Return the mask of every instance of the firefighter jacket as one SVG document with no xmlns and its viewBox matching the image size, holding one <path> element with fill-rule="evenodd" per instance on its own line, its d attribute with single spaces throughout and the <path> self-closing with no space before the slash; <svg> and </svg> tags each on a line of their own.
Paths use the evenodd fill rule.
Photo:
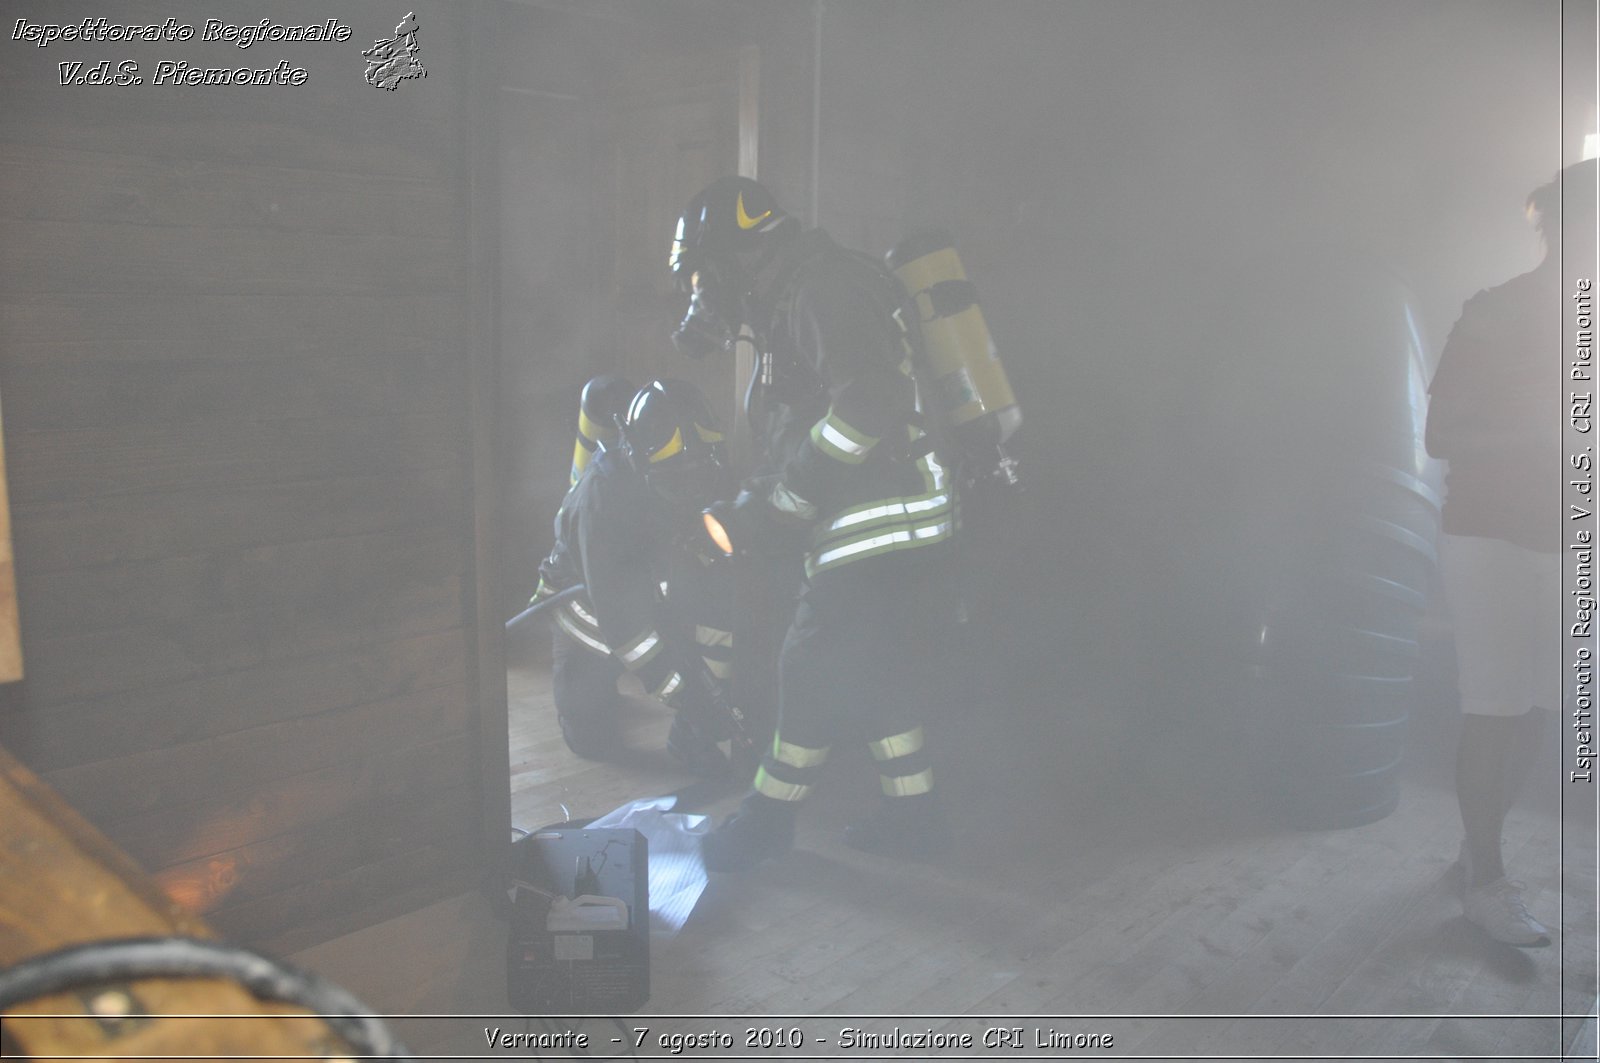
<svg viewBox="0 0 1600 1063">
<path fill-rule="evenodd" d="M 704 537 L 694 534 L 698 511 L 672 505 L 654 491 L 619 452 L 601 449 L 565 498 L 555 520 L 556 545 L 541 567 L 540 595 L 549 595 L 581 582 L 586 592 L 557 608 L 556 623 L 568 636 L 596 653 L 609 654 L 639 678 L 646 691 L 675 707 L 707 702 L 707 686 L 728 680 L 732 657 L 732 589 L 724 566 L 716 565 L 695 547 Z"/>
<path fill-rule="evenodd" d="M 820 229 L 798 235 L 776 267 L 774 314 L 765 336 L 773 380 L 751 421 L 765 443 L 769 465 L 779 478 L 770 498 L 773 507 L 810 522 L 810 540 L 804 560 L 807 579 L 886 553 L 917 549 L 948 540 L 957 528 L 957 505 L 947 474 L 930 453 L 917 456 L 918 421 L 909 347 L 894 315 L 901 298 L 895 281 L 865 256 L 843 249 Z"/>
</svg>

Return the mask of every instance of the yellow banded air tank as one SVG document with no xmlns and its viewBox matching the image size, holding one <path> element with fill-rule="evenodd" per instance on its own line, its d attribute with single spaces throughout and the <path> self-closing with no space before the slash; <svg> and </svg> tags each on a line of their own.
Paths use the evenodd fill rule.
<svg viewBox="0 0 1600 1063">
<path fill-rule="evenodd" d="M 613 446 L 621 436 L 617 420 L 625 414 L 638 389 L 624 377 L 613 375 L 602 375 L 593 378 L 586 383 L 581 392 L 578 425 L 569 484 L 575 486 L 599 445 Z"/>
<path fill-rule="evenodd" d="M 1020 425 L 1023 417 L 979 306 L 975 286 L 967 279 L 949 233 L 936 230 L 913 235 L 895 246 L 886 257 L 888 266 L 900 280 L 917 308 L 927 371 L 930 411 L 954 436 L 963 449 L 1003 445 Z"/>
</svg>

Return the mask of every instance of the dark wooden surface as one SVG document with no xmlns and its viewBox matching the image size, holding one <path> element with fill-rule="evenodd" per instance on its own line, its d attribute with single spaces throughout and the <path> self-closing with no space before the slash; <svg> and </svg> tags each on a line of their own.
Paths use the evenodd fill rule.
<svg viewBox="0 0 1600 1063">
<path fill-rule="evenodd" d="M 0 902 L 0 967 L 7 968 L 59 950 L 127 938 L 177 936 L 207 939 L 215 936 L 206 924 L 157 888 L 141 870 L 36 776 L 0 748 L 0 873 L 7 885 Z M 248 1052 L 296 1055 L 341 1051 L 342 1043 L 324 1023 L 297 1007 L 259 1001 L 240 984 L 224 978 L 128 978 L 110 986 L 91 983 L 21 1002 L 8 1009 L 0 1037 L 4 1052 L 34 1058 L 154 1058 L 163 1052 L 220 1058 Z M 122 1021 L 95 1003 L 102 988 L 123 992 L 132 1016 Z M 241 1019 L 205 1018 L 219 1015 L 255 1016 Z"/>
<path fill-rule="evenodd" d="M 464 9 L 443 5 L 418 12 L 425 77 L 386 93 L 364 83 L 361 50 L 392 31 L 401 12 L 361 0 L 329 7 L 291 2 L 266 13 L 240 5 L 145 4 L 141 20 L 315 23 L 334 16 L 353 30 L 349 42 L 10 46 L 0 79 L 0 366 L 28 679 L 0 705 L 0 736 L 168 888 L 232 938 L 284 948 L 300 947 L 459 891 L 483 874 L 488 792 L 503 796 L 504 762 L 500 703 L 478 659 L 499 660 L 477 641 L 480 559 L 492 546 L 494 513 L 476 504 L 491 484 L 474 387 L 494 353 L 470 321 L 493 311 L 470 296 L 494 277 L 471 233 L 474 157 L 470 150 L 472 23 Z M 163 57 L 224 66 L 305 65 L 310 75 L 300 87 L 60 86 L 58 61 L 135 58 L 148 78 Z M 62 23 L 106 13 L 81 4 L 16 4 L 13 17 Z"/>
</svg>

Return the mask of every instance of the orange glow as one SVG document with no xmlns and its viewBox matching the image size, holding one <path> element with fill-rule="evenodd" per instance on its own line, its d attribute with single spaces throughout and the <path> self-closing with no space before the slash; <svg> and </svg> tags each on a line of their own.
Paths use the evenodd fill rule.
<svg viewBox="0 0 1600 1063">
<path fill-rule="evenodd" d="M 725 555 L 732 556 L 734 549 L 727 531 L 720 521 L 712 514 L 708 512 L 703 514 L 703 520 L 707 532 L 714 543 Z"/>
<path fill-rule="evenodd" d="M 237 860 L 232 856 L 209 858 L 203 871 L 194 862 L 164 871 L 155 876 L 158 884 L 169 900 L 193 914 L 202 914 L 216 909 L 224 898 L 238 885 L 240 876 Z"/>
</svg>

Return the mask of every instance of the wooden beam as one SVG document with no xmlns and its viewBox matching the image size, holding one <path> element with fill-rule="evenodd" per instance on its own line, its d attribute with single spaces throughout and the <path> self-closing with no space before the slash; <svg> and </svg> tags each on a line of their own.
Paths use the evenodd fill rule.
<svg viewBox="0 0 1600 1063">
<path fill-rule="evenodd" d="M 739 175 L 759 180 L 758 160 L 759 156 L 759 47 L 754 44 L 740 47 L 738 56 Z"/>
<path fill-rule="evenodd" d="M 0 683 L 14 682 L 23 678 L 23 667 L 11 528 L 9 500 L 5 468 L 3 432 L 0 432 Z"/>
<path fill-rule="evenodd" d="M 760 101 L 760 75 L 759 48 L 755 45 L 745 45 L 738 49 L 738 129 L 739 175 L 759 180 Z M 756 353 L 749 343 L 738 343 L 735 348 L 733 392 L 735 396 L 732 439 L 733 458 L 745 466 L 753 463 L 755 446 L 743 407 L 743 385 L 754 375 Z"/>
<path fill-rule="evenodd" d="M 497 63 L 475 64 L 466 96 L 470 113 L 481 117 L 468 123 L 467 190 L 468 204 L 467 265 L 468 416 L 472 477 L 472 611 L 467 620 L 476 666 L 475 700 L 479 763 L 475 774 L 481 788 L 478 847 L 481 867 L 496 868 L 512 844 L 505 639 L 499 582 L 503 536 L 500 497 L 501 442 L 505 437 L 498 419 L 501 373 L 499 357 L 500 211 Z M 494 55 L 499 19 L 494 7 L 472 6 L 466 17 L 466 31 L 474 55 Z"/>
</svg>

